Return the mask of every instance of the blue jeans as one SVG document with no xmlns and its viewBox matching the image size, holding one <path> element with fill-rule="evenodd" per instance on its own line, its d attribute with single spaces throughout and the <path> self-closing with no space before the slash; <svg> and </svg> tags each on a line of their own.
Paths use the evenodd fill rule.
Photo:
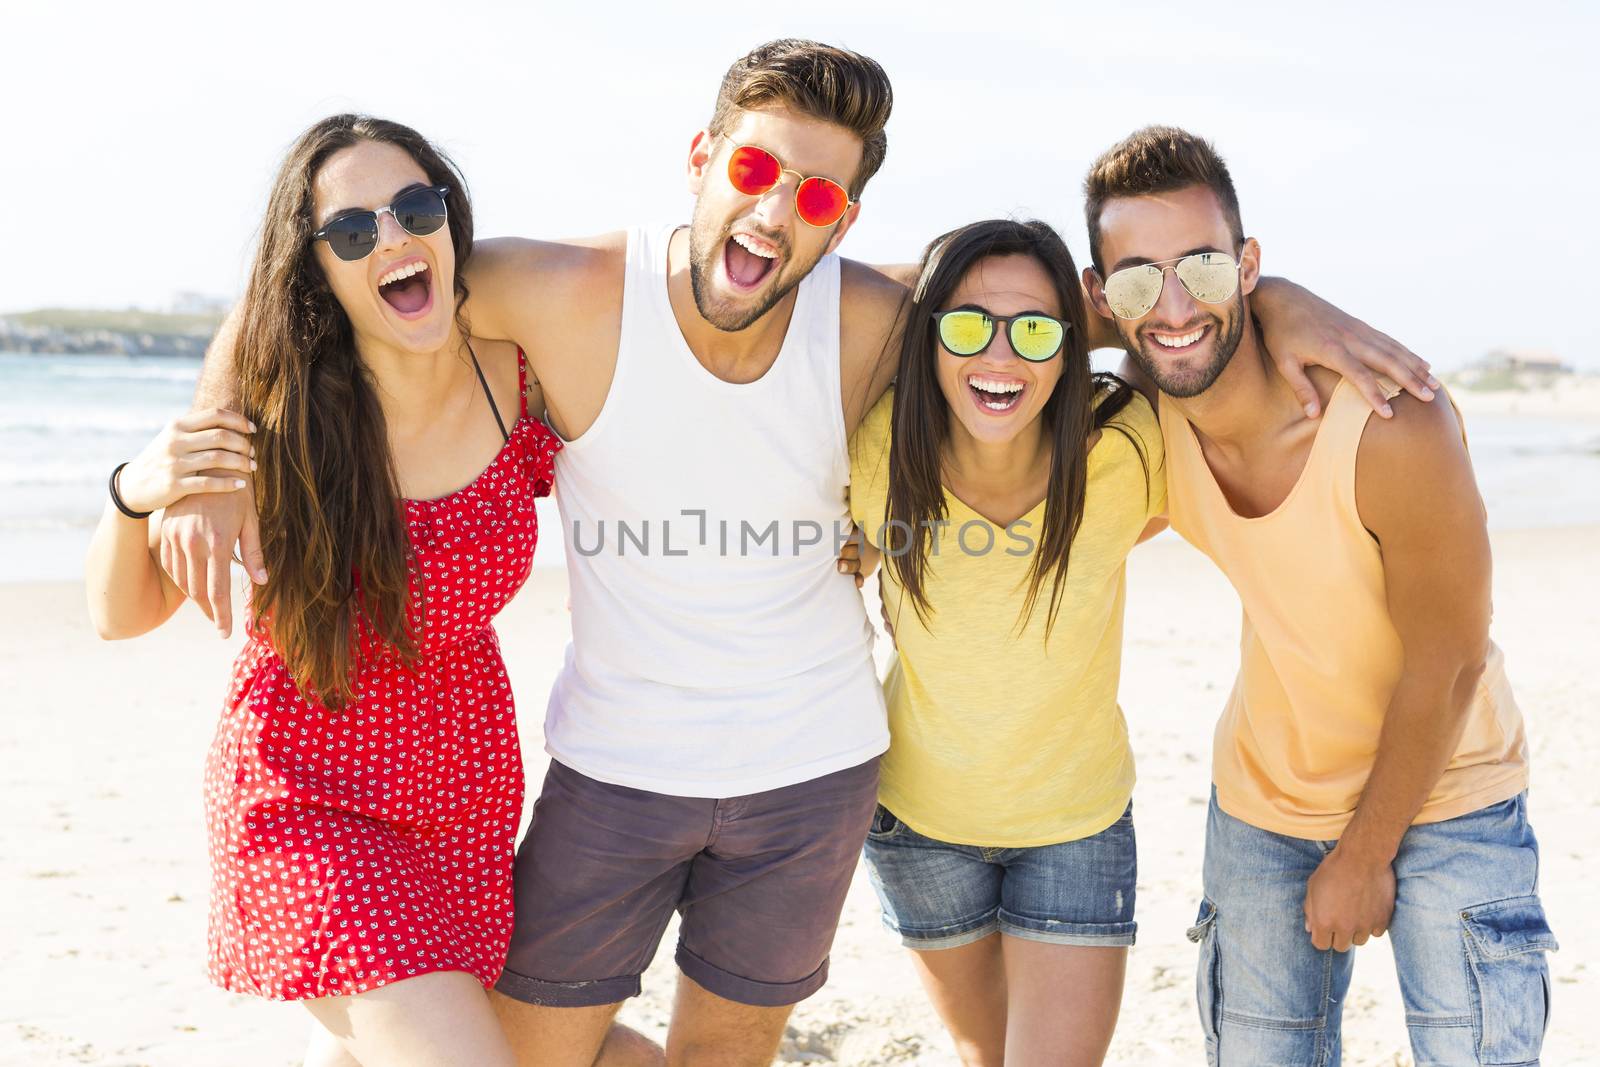
<svg viewBox="0 0 1600 1067">
<path fill-rule="evenodd" d="M 1537 1066 L 1548 1017 L 1549 983 L 1545 952 L 1557 948 L 1537 894 L 1538 845 L 1526 817 L 1526 793 L 1448 821 L 1413 826 L 1405 833 L 1393 866 L 1398 887 L 1389 929 L 1416 1067 L 1455 1067 L 1466 1064 Z M 1341 1014 L 1357 951 L 1316 950 L 1303 926 L 1306 881 L 1337 842 L 1298 839 L 1258 829 L 1221 811 L 1213 793 L 1207 827 L 1204 879 L 1205 898 L 1189 938 L 1201 944 L 1198 977 L 1200 1015 L 1211 1067 L 1322 1067 L 1339 1064 Z"/>
<path fill-rule="evenodd" d="M 1026 940 L 1076 946 L 1129 946 L 1135 941 L 1136 846 L 1131 805 L 1111 827 L 1084 839 L 1025 848 L 986 847 L 943 842 L 917 833 L 880 804 L 869 832 L 865 850 L 869 876 L 881 902 L 884 923 L 909 949 L 926 950 L 953 948 L 977 941 L 997 931 Z"/>
</svg>

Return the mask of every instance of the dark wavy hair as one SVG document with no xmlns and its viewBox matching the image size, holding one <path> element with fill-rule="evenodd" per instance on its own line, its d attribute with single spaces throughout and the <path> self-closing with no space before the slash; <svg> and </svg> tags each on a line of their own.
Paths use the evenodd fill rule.
<svg viewBox="0 0 1600 1067">
<path fill-rule="evenodd" d="M 1071 545 L 1080 526 L 1086 498 L 1088 442 L 1094 430 L 1103 427 L 1133 399 L 1133 388 L 1114 375 L 1091 373 L 1086 336 L 1086 310 L 1072 256 L 1056 231 L 1044 222 L 999 219 L 974 222 L 936 238 L 924 252 L 919 279 L 906 313 L 895 391 L 885 524 L 886 562 L 908 595 L 920 621 L 927 626 L 934 610 L 926 595 L 927 560 L 936 523 L 948 518 L 941 467 L 949 434 L 948 403 L 936 376 L 939 344 L 932 313 L 947 307 L 958 285 L 982 259 L 1023 254 L 1038 261 L 1052 281 L 1068 328 L 1061 353 L 1062 375 L 1040 415 L 1052 454 L 1043 528 L 1029 573 L 1029 586 L 1017 623 L 1019 632 L 1031 614 L 1046 580 L 1051 582 L 1046 640 L 1053 627 L 1065 588 Z M 1110 426 L 1128 435 L 1148 468 L 1142 443 L 1120 425 Z"/>
<path fill-rule="evenodd" d="M 314 177 L 332 154 L 365 141 L 393 144 L 409 153 L 434 185 L 447 185 L 448 230 L 455 249 L 454 295 L 458 321 L 467 293 L 461 270 L 473 247 L 472 213 L 465 183 L 453 162 L 410 127 L 364 115 L 338 114 L 314 124 L 294 142 L 274 179 L 241 311 L 236 354 L 244 413 L 257 423 L 255 493 L 269 578 L 253 598 L 251 628 L 266 632 L 303 694 L 337 711 L 356 697 L 356 671 L 367 656 L 386 650 L 414 662 L 419 645 L 410 620 L 410 548 L 378 393 L 356 350 L 353 329 L 317 262 L 312 246 Z"/>
</svg>

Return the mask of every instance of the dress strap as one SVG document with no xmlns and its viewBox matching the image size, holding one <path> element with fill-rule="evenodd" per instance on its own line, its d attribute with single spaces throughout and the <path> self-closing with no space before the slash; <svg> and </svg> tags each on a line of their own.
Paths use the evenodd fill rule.
<svg viewBox="0 0 1600 1067">
<path fill-rule="evenodd" d="M 504 439 L 509 442 L 510 435 L 505 425 L 475 353 L 471 346 L 470 341 L 466 341 L 473 366 L 497 424 Z M 519 393 L 522 392 L 521 380 L 522 376 L 521 361 L 521 351 L 519 347 Z"/>
<path fill-rule="evenodd" d="M 526 417 L 528 413 L 527 389 L 528 385 L 527 361 L 524 351 L 519 345 L 517 349 L 519 384 L 518 392 L 519 400 L 519 411 L 520 417 Z"/>
</svg>

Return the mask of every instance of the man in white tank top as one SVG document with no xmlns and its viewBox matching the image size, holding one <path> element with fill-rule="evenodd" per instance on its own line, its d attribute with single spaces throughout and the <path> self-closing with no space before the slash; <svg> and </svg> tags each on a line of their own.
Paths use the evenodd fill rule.
<svg viewBox="0 0 1600 1067">
<path fill-rule="evenodd" d="M 823 985 L 834 928 L 875 806 L 876 758 L 888 745 L 884 709 L 870 659 L 870 630 L 853 582 L 833 569 L 848 491 L 847 438 L 890 382 L 904 269 L 870 267 L 832 255 L 859 215 L 861 192 L 884 158 L 891 95 L 884 71 L 864 55 L 791 39 L 757 47 L 726 72 L 711 123 L 692 140 L 686 178 L 697 199 L 691 225 L 556 242 L 504 239 L 478 243 L 467 267 L 472 333 L 518 342 L 536 372 L 551 425 L 567 443 L 556 464 L 573 600 L 573 641 L 547 710 L 547 743 L 554 760 L 516 863 L 517 924 L 495 1005 L 524 1061 L 548 1065 L 659 1063 L 662 1050 L 610 1022 L 650 961 L 672 912 L 681 912 L 680 984 L 665 1056 L 673 1063 L 770 1063 L 793 1005 Z M 1427 365 L 1387 339 L 1286 282 L 1258 287 L 1254 305 L 1278 351 L 1313 356 L 1383 400 L 1367 366 L 1421 390 Z M 162 531 L 180 583 L 188 560 L 222 559 L 237 538 L 248 571 L 260 569 L 246 498 L 179 502 Z M 226 406 L 233 379 L 226 328 L 210 355 L 196 402 Z M 224 563 L 209 588 L 186 590 L 227 630 L 231 610 Z M 1315 401 L 1298 360 L 1285 358 L 1283 372 Z"/>
</svg>

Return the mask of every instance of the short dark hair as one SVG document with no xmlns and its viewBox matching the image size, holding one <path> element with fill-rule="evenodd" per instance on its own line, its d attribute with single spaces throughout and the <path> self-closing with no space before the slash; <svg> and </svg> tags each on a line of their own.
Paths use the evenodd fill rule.
<svg viewBox="0 0 1600 1067">
<path fill-rule="evenodd" d="M 886 153 L 887 141 L 884 129 L 892 109 L 892 90 L 886 73 L 877 62 L 862 54 L 808 40 L 786 38 L 763 43 L 730 66 L 721 83 L 709 130 L 715 137 L 724 134 L 736 121 L 737 112 L 777 105 L 786 106 L 814 118 L 849 129 L 863 140 L 862 160 L 849 189 L 852 198 L 858 197 L 869 179 L 878 171 Z"/>
<path fill-rule="evenodd" d="M 1092 261 L 1097 271 L 1102 271 L 1100 217 L 1106 202 L 1111 199 L 1169 192 L 1196 185 L 1206 186 L 1215 194 L 1223 210 L 1236 246 L 1245 240 L 1237 195 L 1225 162 L 1209 141 L 1174 126 L 1150 126 L 1140 129 L 1102 154 L 1092 165 L 1084 182 L 1085 210 Z"/>
</svg>

